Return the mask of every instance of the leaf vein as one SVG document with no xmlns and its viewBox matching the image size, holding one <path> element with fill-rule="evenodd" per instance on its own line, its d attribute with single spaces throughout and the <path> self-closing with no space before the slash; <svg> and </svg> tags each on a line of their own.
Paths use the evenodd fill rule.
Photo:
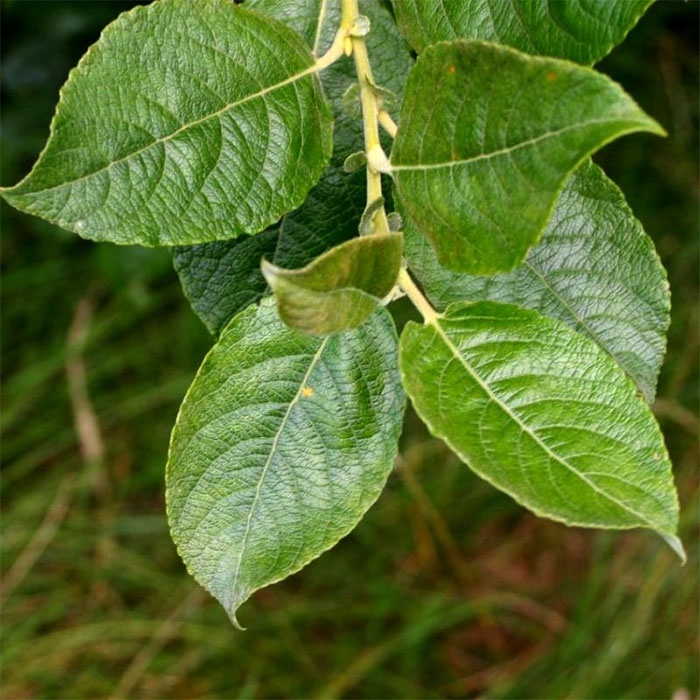
<svg viewBox="0 0 700 700">
<path fill-rule="evenodd" d="M 466 359 L 444 330 L 438 321 L 433 325 L 451 353 L 455 356 L 469 374 L 491 400 L 521 429 L 523 433 L 528 435 L 533 441 L 546 455 L 579 478 L 597 494 L 637 517 L 642 521 L 654 527 L 647 517 L 602 490 L 584 474 L 577 469 L 564 458 L 555 453 L 517 414 L 494 393 L 489 386 L 478 374 Z"/>
<path fill-rule="evenodd" d="M 392 172 L 413 171 L 424 171 L 455 167 L 510 154 L 517 151 L 577 129 L 600 124 L 613 124 L 619 122 L 619 119 L 607 118 L 589 120 L 544 133 L 515 145 L 480 154 L 469 158 L 438 163 L 420 164 L 404 164 L 396 165 L 392 164 L 391 168 Z"/>
</svg>

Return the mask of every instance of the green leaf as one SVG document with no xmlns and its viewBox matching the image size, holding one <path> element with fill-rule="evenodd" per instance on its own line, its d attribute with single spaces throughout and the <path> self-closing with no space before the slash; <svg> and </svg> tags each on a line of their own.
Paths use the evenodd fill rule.
<svg viewBox="0 0 700 700">
<path fill-rule="evenodd" d="M 560 191 L 569 174 L 595 150 L 620 135 L 636 131 L 664 132 L 614 82 L 590 69 L 559 60 L 527 56 L 509 48 L 478 42 L 459 41 L 431 46 L 419 58 L 410 75 L 391 158 L 392 172 L 405 214 L 433 242 L 441 266 L 475 275 L 510 270 L 522 261 L 528 249 L 540 238 Z"/>
<path fill-rule="evenodd" d="M 458 2 L 436 2 L 432 0 L 392 0 L 400 28 L 416 50 L 423 51 L 429 44 L 458 38 L 479 39 L 510 46 L 528 53 L 563 58 L 586 64 L 596 63 L 622 40 L 654 0 L 624 0 L 620 2 L 605 0 L 586 2 L 563 0 L 465 0 Z"/>
<path fill-rule="evenodd" d="M 453 305 L 431 325 L 420 326 L 412 322 L 407 325 L 400 340 L 400 364 L 404 385 L 417 411 L 435 435 L 442 438 L 478 474 L 539 515 L 573 525 L 609 528 L 646 527 L 659 532 L 683 557 L 682 546 L 676 536 L 678 506 L 668 456 L 659 429 L 649 409 L 621 369 L 595 343 L 558 322 L 541 316 L 536 312 L 493 302 Z"/>
<path fill-rule="evenodd" d="M 263 257 L 275 257 L 280 229 L 274 228 L 253 236 L 241 236 L 230 241 L 224 241 L 174 248 L 173 253 L 173 262 L 186 296 L 194 310 L 214 336 L 218 336 L 234 315 L 261 299 L 268 286 L 260 272 L 260 262 Z"/>
<path fill-rule="evenodd" d="M 147 245 L 176 245 L 230 238 L 242 233 L 257 233 L 303 202 L 310 187 L 318 181 L 332 151 L 332 118 L 321 91 L 314 60 L 301 38 L 281 23 L 236 6 L 228 0 L 162 0 L 121 15 L 86 54 L 63 88 L 48 143 L 31 173 L 19 184 L 2 192 L 6 200 L 14 206 L 91 239 Z"/>
<path fill-rule="evenodd" d="M 391 291 L 395 285 L 402 259 L 402 235 L 394 233 L 354 238 L 328 251 L 303 268 L 295 270 L 285 270 L 263 259 L 262 273 L 276 296 L 280 318 L 289 326 L 306 333 L 325 335 L 354 328 L 364 321 Z"/>
<path fill-rule="evenodd" d="M 256 590 L 296 572 L 349 533 L 380 494 L 392 468 L 402 421 L 405 402 L 396 364 L 396 332 L 387 310 L 379 309 L 358 329 L 322 339 L 299 333 L 283 325 L 270 298 L 233 319 L 203 363 L 185 399 L 172 436 L 166 479 L 168 514 L 173 537 L 191 574 L 224 605 L 233 620 L 238 607 Z"/>
<path fill-rule="evenodd" d="M 440 267 L 430 243 L 407 222 L 405 226 L 405 249 L 409 264 L 434 306 L 441 311 L 453 302 L 487 300 L 518 304 L 559 320 L 594 340 L 619 363 L 637 385 L 648 402 L 653 401 L 657 379 L 665 351 L 665 338 L 670 320 L 670 303 L 667 278 L 652 242 L 634 216 L 617 186 L 596 166 L 588 161 L 569 178 L 556 204 L 550 223 L 540 243 L 531 250 L 525 262 L 511 273 L 477 277 L 451 272 Z"/>
</svg>

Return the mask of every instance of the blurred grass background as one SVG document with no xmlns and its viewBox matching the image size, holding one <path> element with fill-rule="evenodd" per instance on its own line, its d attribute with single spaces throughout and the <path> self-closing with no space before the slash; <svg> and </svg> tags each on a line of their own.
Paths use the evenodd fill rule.
<svg viewBox="0 0 700 700">
<path fill-rule="evenodd" d="M 92 244 L 2 206 L 2 576 L 1 698 L 171 698 L 694 698 L 698 696 L 698 347 L 698 3 L 671 1 L 656 3 L 625 43 L 600 65 L 670 131 L 668 140 L 638 134 L 607 147 L 597 160 L 618 183 L 655 242 L 668 269 L 673 292 L 673 320 L 656 409 L 674 462 L 682 506 L 681 534 L 690 555 L 685 567 L 649 532 L 608 533 L 574 529 L 534 518 L 469 472 L 409 414 L 400 463 L 380 501 L 350 536 L 299 574 L 256 595 L 241 611 L 247 633 L 235 632 L 222 609 L 187 576 L 168 535 L 163 502 L 163 472 L 169 433 L 182 397 L 211 339 L 185 303 L 167 252 Z M 29 170 L 46 138 L 59 87 L 70 69 L 106 23 L 135 2 L 5 0 L 2 4 L 2 184 L 12 184 Z"/>
</svg>

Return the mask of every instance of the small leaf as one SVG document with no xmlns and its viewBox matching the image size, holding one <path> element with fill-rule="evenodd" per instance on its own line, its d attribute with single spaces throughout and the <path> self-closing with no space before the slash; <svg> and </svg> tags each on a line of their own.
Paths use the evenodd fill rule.
<svg viewBox="0 0 700 700">
<path fill-rule="evenodd" d="M 604 0 L 596 2 L 573 2 L 564 0 L 464 0 L 457 2 L 436 2 L 432 0 L 392 0 L 399 25 L 415 49 L 422 52 L 431 43 L 459 38 L 484 40 L 507 45 L 528 53 L 563 58 L 586 64 L 595 63 L 621 42 L 654 0 L 626 0 L 619 2 Z"/>
<path fill-rule="evenodd" d="M 402 256 L 402 234 L 390 233 L 352 239 L 328 251 L 304 268 L 296 270 L 285 270 L 263 260 L 262 272 L 277 297 L 279 315 L 287 325 L 306 333 L 325 335 L 356 327 L 369 316 L 394 287 L 400 268 Z"/>
<path fill-rule="evenodd" d="M 228 0 L 162 0 L 121 15 L 86 54 L 63 88 L 46 147 L 31 173 L 17 186 L 2 191 L 6 200 L 14 206 L 91 239 L 130 244 L 169 245 L 205 242 L 258 232 L 301 203 L 326 166 L 332 150 L 332 118 L 320 88 L 313 57 L 299 36 L 279 22 L 236 6 Z"/>
<path fill-rule="evenodd" d="M 435 435 L 442 438 L 478 474 L 539 515 L 572 525 L 609 528 L 648 527 L 660 533 L 682 554 L 676 535 L 678 508 L 670 464 L 659 428 L 650 410 L 620 368 L 593 342 L 560 323 L 516 306 L 488 302 L 452 305 L 433 325 L 419 326 L 411 321 L 405 328 L 400 341 L 400 365 L 404 384 L 417 411 Z"/>
<path fill-rule="evenodd" d="M 419 58 L 410 76 L 391 159 L 393 175 L 405 215 L 433 242 L 441 266 L 475 275 L 510 270 L 522 261 L 528 249 L 540 238 L 560 190 L 570 173 L 594 151 L 618 136 L 635 131 L 664 132 L 614 82 L 590 69 L 559 60 L 527 56 L 509 48 L 478 42 L 459 41 L 431 46 Z"/>
<path fill-rule="evenodd" d="M 412 269 L 434 306 L 441 311 L 453 302 L 487 300 L 518 304 L 564 322 L 575 330 L 588 335 L 613 357 L 636 383 L 649 403 L 653 401 L 657 379 L 665 351 L 665 338 L 670 320 L 670 304 L 667 278 L 652 242 L 634 216 L 617 186 L 596 166 L 588 161 L 569 178 L 555 206 L 550 223 L 540 243 L 532 249 L 524 263 L 513 271 L 488 277 L 477 277 L 448 271 L 440 267 L 430 244 L 409 223 L 404 227 L 406 256 Z"/>
<path fill-rule="evenodd" d="M 350 154 L 345 160 L 343 164 L 343 171 L 346 173 L 353 173 L 365 167 L 367 160 L 364 151 L 357 151 L 357 152 Z"/>
<path fill-rule="evenodd" d="M 389 227 L 390 231 L 398 232 L 403 230 L 403 219 L 399 212 L 390 212 L 387 216 L 387 220 Z"/>
<path fill-rule="evenodd" d="M 184 401 L 173 433 L 166 476 L 166 492 L 170 527 L 181 556 L 196 579 L 220 601 L 234 620 L 237 609 L 254 591 L 298 571 L 350 532 L 381 493 L 395 458 L 405 402 L 396 364 L 396 332 L 387 310 L 379 309 L 359 329 L 322 339 L 298 333 L 281 323 L 271 298 L 251 307 L 231 321 L 205 360 Z"/>
<path fill-rule="evenodd" d="M 375 216 L 385 207 L 385 201 L 384 197 L 379 197 L 368 203 L 362 214 L 359 225 L 359 232 L 361 236 L 373 235 L 375 226 L 374 221 Z"/>
</svg>

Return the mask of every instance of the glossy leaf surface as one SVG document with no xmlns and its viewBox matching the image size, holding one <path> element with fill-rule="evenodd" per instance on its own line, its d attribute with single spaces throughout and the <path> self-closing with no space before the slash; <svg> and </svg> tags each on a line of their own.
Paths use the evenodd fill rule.
<svg viewBox="0 0 700 700">
<path fill-rule="evenodd" d="M 355 328 L 370 315 L 394 287 L 402 261 L 402 235 L 391 233 L 354 238 L 330 250 L 303 268 L 294 270 L 283 269 L 263 259 L 262 271 L 277 300 L 279 316 L 288 326 L 307 333 L 324 335 Z"/>
<path fill-rule="evenodd" d="M 47 145 L 31 173 L 21 183 L 2 192 L 10 204 L 90 239 L 147 245 L 175 245 L 231 238 L 239 234 L 258 232 L 301 203 L 326 166 L 332 150 L 332 117 L 321 91 L 313 57 L 300 37 L 281 23 L 246 10 L 226 0 L 160 0 L 148 6 L 135 8 L 112 23 L 81 61 L 62 90 Z"/>
<path fill-rule="evenodd" d="M 405 229 L 406 254 L 411 267 L 434 306 L 441 311 L 453 302 L 487 300 L 518 304 L 564 322 L 572 328 L 589 336 L 614 358 L 635 382 L 648 402 L 652 402 L 665 348 L 665 336 L 669 325 L 670 302 L 666 274 L 650 239 L 634 216 L 620 191 L 597 166 L 587 163 L 574 173 L 567 182 L 555 206 L 552 218 L 540 243 L 531 250 L 526 260 L 512 272 L 479 277 L 451 272 L 440 267 L 429 242 L 407 222 Z"/>
<path fill-rule="evenodd" d="M 654 0 L 624 0 L 620 2 L 605 0 L 468 0 L 440 2 L 433 0 L 392 0 L 399 26 L 417 51 L 423 51 L 429 44 L 458 38 L 479 39 L 511 46 L 527 53 L 563 58 L 586 64 L 596 63 L 622 40 Z"/>
<path fill-rule="evenodd" d="M 356 330 L 322 339 L 296 332 L 280 322 L 272 299 L 265 299 L 259 307 L 252 306 L 233 319 L 203 363 L 185 399 L 172 436 L 167 473 L 167 501 L 171 533 L 190 572 L 234 617 L 237 609 L 255 590 L 289 576 L 335 544 L 355 526 L 382 490 L 392 468 L 403 417 L 405 399 L 398 376 L 395 329 L 389 314 L 381 308 Z"/>
<path fill-rule="evenodd" d="M 648 527 L 660 533 L 682 557 L 682 547 L 676 537 L 678 507 L 668 456 L 659 429 L 649 409 L 625 374 L 596 344 L 560 323 L 512 305 L 483 302 L 452 305 L 434 325 L 407 324 L 400 341 L 400 364 L 404 385 L 417 411 L 435 435 L 442 438 L 475 472 L 537 514 L 573 525 L 609 528 Z"/>
<path fill-rule="evenodd" d="M 391 159 L 392 172 L 405 214 L 433 244 L 442 267 L 473 274 L 486 274 L 513 269 L 542 235 L 559 192 L 570 173 L 591 153 L 618 136 L 635 131 L 664 132 L 614 82 L 592 70 L 559 60 L 527 56 L 515 50 L 482 42 L 458 41 L 431 46 L 420 56 L 410 76 Z"/>
</svg>

